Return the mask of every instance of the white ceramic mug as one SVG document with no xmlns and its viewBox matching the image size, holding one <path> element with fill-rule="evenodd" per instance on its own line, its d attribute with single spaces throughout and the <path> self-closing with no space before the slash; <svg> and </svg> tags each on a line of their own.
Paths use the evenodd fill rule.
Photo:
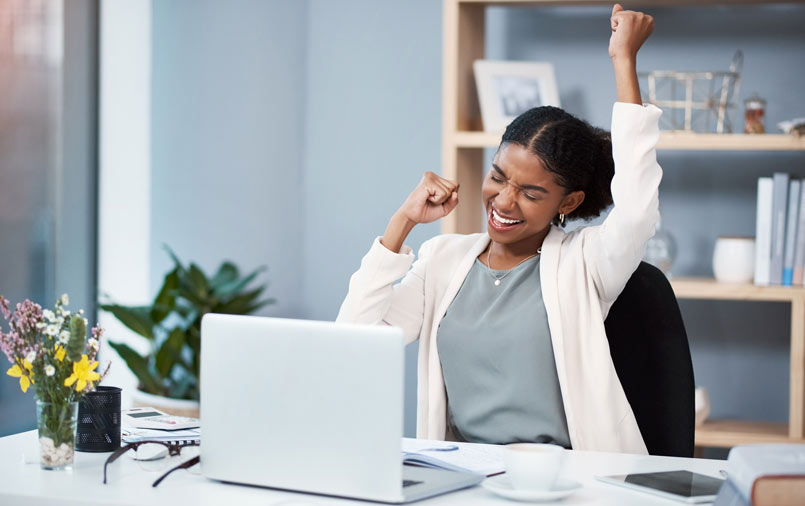
<svg viewBox="0 0 805 506">
<path fill-rule="evenodd" d="M 752 282 L 754 276 L 755 262 L 755 242 L 753 237 L 721 236 L 716 241 L 713 257 L 713 269 L 716 279 L 721 282 L 738 283 Z"/>
<path fill-rule="evenodd" d="M 512 485 L 516 489 L 536 491 L 546 491 L 552 489 L 561 471 L 564 457 L 564 448 L 560 446 L 551 444 L 523 443 L 515 443 L 504 446 L 504 462 L 506 473 Z"/>
</svg>

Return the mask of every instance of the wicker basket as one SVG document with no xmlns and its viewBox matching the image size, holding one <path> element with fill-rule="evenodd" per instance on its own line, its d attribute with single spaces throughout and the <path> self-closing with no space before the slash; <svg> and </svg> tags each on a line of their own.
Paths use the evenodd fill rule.
<svg viewBox="0 0 805 506">
<path fill-rule="evenodd" d="M 735 108 L 735 102 L 738 96 L 740 87 L 740 73 L 743 62 L 743 55 L 741 51 L 736 51 L 728 71 L 683 72 L 679 71 L 655 71 L 639 74 L 645 85 L 641 86 L 644 102 L 656 105 L 665 111 L 661 119 L 661 128 L 673 130 L 708 133 L 732 133 L 733 129 L 730 117 Z"/>
</svg>

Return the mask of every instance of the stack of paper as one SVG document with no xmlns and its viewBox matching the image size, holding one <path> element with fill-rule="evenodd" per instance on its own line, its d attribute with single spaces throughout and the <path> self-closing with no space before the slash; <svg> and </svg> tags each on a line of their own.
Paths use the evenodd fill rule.
<svg viewBox="0 0 805 506">
<path fill-rule="evenodd" d="M 402 452 L 403 462 L 407 464 L 444 469 L 461 472 L 469 472 L 481 474 L 488 476 L 503 473 L 505 469 L 503 458 L 503 447 L 496 445 L 487 445 L 420 439 L 402 438 Z"/>
</svg>

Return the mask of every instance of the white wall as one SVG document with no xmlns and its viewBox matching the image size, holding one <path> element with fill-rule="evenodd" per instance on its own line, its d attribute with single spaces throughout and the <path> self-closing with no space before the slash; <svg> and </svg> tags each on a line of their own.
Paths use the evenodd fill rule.
<svg viewBox="0 0 805 506">
<path fill-rule="evenodd" d="M 129 305 L 142 304 L 151 297 L 150 275 L 151 215 L 151 40 L 151 1 L 119 0 L 103 3 L 100 16 L 99 115 L 98 270 L 98 291 L 102 299 L 107 296 L 118 303 Z M 110 347 L 104 346 L 101 352 L 102 368 L 109 359 L 115 363 L 104 383 L 123 387 L 124 402 L 128 404 L 129 394 L 136 386 L 136 380 Z M 99 312 L 99 323 L 107 330 L 106 337 L 116 341 L 124 341 L 144 351 L 144 342 L 109 314 Z"/>
<path fill-rule="evenodd" d="M 245 273 L 265 264 L 270 270 L 257 279 L 271 282 L 266 294 L 279 300 L 277 305 L 264 309 L 262 313 L 289 316 L 302 315 L 306 306 L 303 296 L 302 234 L 307 197 L 303 184 L 302 165 L 305 102 L 304 95 L 308 2 L 238 0 L 224 2 L 213 0 L 180 0 L 153 3 L 152 150 L 150 271 L 151 289 L 154 293 L 172 264 L 162 245 L 167 243 L 184 262 L 194 261 L 210 275 L 226 258 L 235 262 Z"/>
<path fill-rule="evenodd" d="M 382 234 L 390 217 L 416 185 L 426 170 L 438 172 L 441 161 L 441 2 L 435 0 L 397 1 L 360 0 L 347 2 L 314 1 L 311 5 L 308 51 L 307 107 L 305 130 L 304 186 L 308 195 L 304 228 L 305 288 L 306 316 L 313 319 L 334 319 L 346 292 L 349 278 L 375 237 Z M 415 434 L 415 363 L 417 344 L 407 349 L 405 434 Z M 407 243 L 415 249 L 426 239 L 439 233 L 438 223 L 415 227 Z"/>
</svg>

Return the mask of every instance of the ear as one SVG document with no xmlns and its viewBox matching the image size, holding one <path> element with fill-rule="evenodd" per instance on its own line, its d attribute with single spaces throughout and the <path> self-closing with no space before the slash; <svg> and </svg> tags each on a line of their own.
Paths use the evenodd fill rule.
<svg viewBox="0 0 805 506">
<path fill-rule="evenodd" d="M 562 214 L 568 215 L 570 214 L 581 205 L 585 198 L 585 193 L 579 189 L 578 191 L 574 191 L 564 196 L 562 201 L 559 207 L 558 212 Z"/>
</svg>

